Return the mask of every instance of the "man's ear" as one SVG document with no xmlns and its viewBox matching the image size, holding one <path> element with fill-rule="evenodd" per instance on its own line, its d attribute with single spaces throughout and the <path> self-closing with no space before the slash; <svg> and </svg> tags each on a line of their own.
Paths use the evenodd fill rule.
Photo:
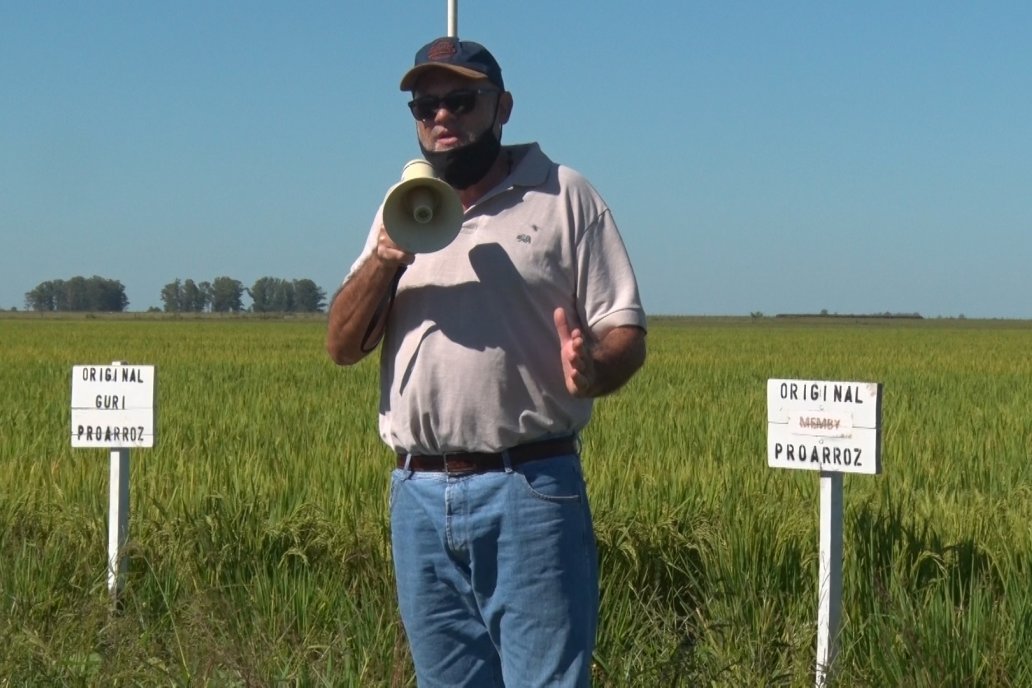
<svg viewBox="0 0 1032 688">
<path fill-rule="evenodd" d="M 498 111 L 498 122 L 501 124 L 507 124 L 511 115 L 513 107 L 513 101 L 512 94 L 506 90 L 499 96 Z"/>
</svg>

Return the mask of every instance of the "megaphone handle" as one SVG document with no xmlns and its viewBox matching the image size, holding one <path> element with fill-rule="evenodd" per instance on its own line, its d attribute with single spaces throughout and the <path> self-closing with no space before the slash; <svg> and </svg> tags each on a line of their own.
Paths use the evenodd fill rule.
<svg viewBox="0 0 1032 688">
<path fill-rule="evenodd" d="M 400 280 L 406 269 L 406 265 L 400 265 L 387 292 L 381 300 L 370 320 L 360 346 L 363 354 L 369 353 L 375 349 L 384 335 L 386 324 L 386 320 L 394 301 Z M 370 337 L 375 333 L 379 325 L 379 332 L 373 341 L 369 341 Z"/>
</svg>

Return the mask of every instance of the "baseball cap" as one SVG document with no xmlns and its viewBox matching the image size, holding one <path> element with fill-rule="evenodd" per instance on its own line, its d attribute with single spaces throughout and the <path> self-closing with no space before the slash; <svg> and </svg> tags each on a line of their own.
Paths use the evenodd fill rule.
<svg viewBox="0 0 1032 688">
<path fill-rule="evenodd" d="M 431 69 L 446 69 L 466 77 L 475 79 L 486 78 L 500 89 L 505 90 L 500 66 L 488 50 L 480 44 L 472 41 L 461 41 L 455 37 L 442 37 L 434 40 L 424 46 L 416 53 L 414 65 L 403 77 L 400 84 L 400 91 L 411 91 L 422 74 Z"/>
</svg>

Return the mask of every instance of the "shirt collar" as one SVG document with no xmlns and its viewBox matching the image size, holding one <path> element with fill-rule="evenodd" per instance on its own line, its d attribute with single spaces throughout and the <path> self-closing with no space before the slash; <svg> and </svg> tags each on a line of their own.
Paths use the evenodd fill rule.
<svg viewBox="0 0 1032 688">
<path fill-rule="evenodd" d="M 535 187 L 545 183 L 552 165 L 551 161 L 541 150 L 537 142 L 518 144 L 503 147 L 500 154 L 509 157 L 511 163 L 508 175 L 474 204 L 470 210 L 501 194 L 518 187 Z"/>
<path fill-rule="evenodd" d="M 508 176 L 500 186 L 507 187 L 519 186 L 532 187 L 542 185 L 547 179 L 552 163 L 542 152 L 537 142 L 503 147 L 503 152 L 511 157 L 512 167 Z"/>
</svg>

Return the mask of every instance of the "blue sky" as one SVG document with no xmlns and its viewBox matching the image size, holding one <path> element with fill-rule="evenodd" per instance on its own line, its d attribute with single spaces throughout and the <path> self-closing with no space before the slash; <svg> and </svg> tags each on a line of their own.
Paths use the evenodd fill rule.
<svg viewBox="0 0 1032 688">
<path fill-rule="evenodd" d="M 608 201 L 632 255 L 647 310 L 653 314 L 736 315 L 827 310 L 834 313 L 919 312 L 926 316 L 1032 318 L 1032 2 L 626 2 L 527 0 L 516 2 L 458 3 L 458 35 L 485 43 L 499 60 L 516 105 L 502 142 L 539 141 L 548 155 L 585 173 Z M 44 280 L 97 275 L 123 282 L 133 311 L 160 305 L 161 286 L 177 278 L 205 281 L 225 274 L 249 285 L 260 277 L 311 278 L 331 294 L 360 249 L 377 205 L 408 159 L 419 157 L 412 121 L 397 83 L 420 45 L 447 31 L 447 0 L 380 0 L 376 2 L 205 2 L 0 0 L 0 308 L 24 307 L 24 293 Z"/>
</svg>

